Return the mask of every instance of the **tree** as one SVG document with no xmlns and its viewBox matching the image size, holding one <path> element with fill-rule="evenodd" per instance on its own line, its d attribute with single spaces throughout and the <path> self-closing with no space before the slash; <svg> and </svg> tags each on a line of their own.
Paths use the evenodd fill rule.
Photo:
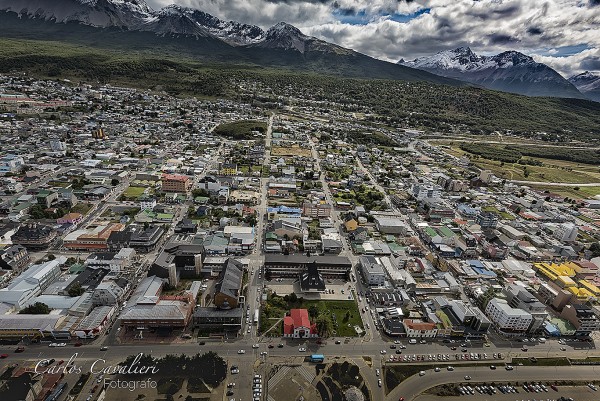
<svg viewBox="0 0 600 401">
<path fill-rule="evenodd" d="M 307 309 L 310 317 L 314 319 L 319 315 L 319 308 L 314 304 L 310 304 Z"/>
<path fill-rule="evenodd" d="M 316 324 L 317 329 L 319 336 L 324 337 L 328 337 L 332 332 L 333 324 L 331 318 L 326 314 L 322 314 L 317 317 Z"/>
<path fill-rule="evenodd" d="M 600 256 L 600 243 L 598 242 L 594 242 L 596 243 L 592 243 L 589 249 L 592 254 L 592 257 L 596 257 Z"/>
<path fill-rule="evenodd" d="M 68 291 L 69 296 L 74 297 L 81 296 L 85 291 L 84 289 L 79 282 L 76 282 Z"/>
<path fill-rule="evenodd" d="M 292 294 L 289 294 L 288 302 L 291 304 L 295 304 L 298 300 L 298 298 L 296 294 L 294 293 L 290 293 Z"/>
<path fill-rule="evenodd" d="M 20 310 L 19 314 L 49 314 L 51 310 L 45 303 L 39 302 L 37 302 L 25 308 Z"/>
</svg>

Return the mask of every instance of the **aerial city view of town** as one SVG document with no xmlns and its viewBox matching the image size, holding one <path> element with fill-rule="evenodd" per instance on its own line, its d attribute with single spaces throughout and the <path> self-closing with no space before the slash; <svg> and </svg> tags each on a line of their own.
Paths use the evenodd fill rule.
<svg viewBox="0 0 600 401">
<path fill-rule="evenodd" d="M 600 75 L 553 63 L 551 52 L 537 60 L 516 51 L 481 57 L 466 46 L 391 64 L 310 36 L 283 22 L 268 29 L 222 20 L 200 11 L 143 0 L 60 0 L 45 10 L 35 1 L 0 1 L 0 247 L 0 401 L 452 401 L 464 398 L 476 401 L 600 401 L 600 136 Z M 417 2 L 396 2 L 405 14 L 384 14 L 390 23 L 406 24 L 442 13 Z M 583 28 L 599 28 L 600 14 L 598 2 L 569 1 L 593 17 Z M 591 53 L 600 72 L 598 35 L 563 60 Z M 478 75 L 463 79 L 455 72 L 471 61 Z M 499 12 L 511 12 L 502 2 L 482 1 Z M 227 64 L 222 58 L 234 55 L 244 62 Z M 165 56 L 147 47 L 154 39 Z M 342 22 L 366 29 L 374 23 Z M 522 4 L 515 15 L 530 15 Z M 309 7 L 330 7 L 324 0 Z"/>
</svg>

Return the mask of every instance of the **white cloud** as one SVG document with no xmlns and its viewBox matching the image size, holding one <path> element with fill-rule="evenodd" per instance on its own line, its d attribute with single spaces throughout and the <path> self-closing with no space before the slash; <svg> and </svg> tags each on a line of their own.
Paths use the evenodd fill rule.
<svg viewBox="0 0 600 401">
<path fill-rule="evenodd" d="M 255 24 L 267 28 L 280 21 L 286 21 L 299 27 L 306 33 L 384 60 L 412 59 L 450 48 L 467 45 L 477 52 L 485 54 L 494 54 L 506 50 L 515 49 L 533 56 L 537 60 L 545 62 L 564 74 L 584 71 L 582 65 L 595 66 L 594 59 L 600 46 L 600 6 L 592 6 L 590 0 L 547 0 L 543 2 L 528 0 L 403 0 L 217 0 L 147 0 L 153 8 L 159 8 L 173 2 L 203 10 L 223 19 Z M 367 25 L 353 25 L 341 22 L 333 15 L 334 11 L 352 13 L 363 11 L 373 17 Z M 592 49 L 567 57 L 552 57 L 550 49 L 585 44 Z M 431 10 L 405 23 L 397 22 L 381 15 L 397 13 L 407 15 L 423 9 Z"/>
</svg>

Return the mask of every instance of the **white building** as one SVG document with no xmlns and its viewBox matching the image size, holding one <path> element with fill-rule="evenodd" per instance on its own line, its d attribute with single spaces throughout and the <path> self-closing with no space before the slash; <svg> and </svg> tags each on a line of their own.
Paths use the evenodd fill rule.
<svg viewBox="0 0 600 401">
<path fill-rule="evenodd" d="M 93 291 L 92 299 L 94 306 L 105 305 L 115 305 L 119 303 L 123 298 L 124 290 L 112 281 L 101 282 Z"/>
<path fill-rule="evenodd" d="M 413 185 L 412 190 L 412 194 L 419 202 L 426 199 L 430 199 L 435 200 L 440 199 L 441 195 L 441 187 L 434 185 L 430 185 L 422 184 L 418 183 Z"/>
<path fill-rule="evenodd" d="M 140 200 L 140 209 L 141 211 L 148 210 L 152 210 L 157 204 L 157 200 L 153 197 L 145 197 Z"/>
<path fill-rule="evenodd" d="M 509 306 L 506 300 L 497 298 L 494 298 L 489 301 L 485 309 L 486 314 L 494 324 L 498 330 L 503 332 L 506 334 L 516 334 L 520 335 L 526 332 L 530 326 L 533 320 L 532 315 L 526 311 Z"/>
<path fill-rule="evenodd" d="M 60 268 L 66 261 L 66 257 L 60 256 L 53 260 L 41 264 L 33 265 L 22 273 L 16 278 L 6 287 L 0 290 L 0 303 L 4 303 L 12 305 L 17 309 L 21 309 L 28 304 L 30 300 L 39 295 L 54 281 L 60 276 L 61 272 Z"/>
<path fill-rule="evenodd" d="M 373 286 L 383 286 L 386 278 L 385 269 L 383 265 L 379 259 L 373 256 L 361 256 L 359 262 L 360 270 L 362 275 L 366 281 L 368 285 Z"/>
<path fill-rule="evenodd" d="M 561 223 L 557 228 L 554 233 L 554 237 L 562 242 L 572 242 L 576 240 L 578 233 L 578 228 L 575 224 L 571 223 Z"/>
<path fill-rule="evenodd" d="M 67 148 L 66 143 L 55 138 L 50 138 L 49 143 L 50 149 L 54 152 L 65 152 Z"/>
</svg>

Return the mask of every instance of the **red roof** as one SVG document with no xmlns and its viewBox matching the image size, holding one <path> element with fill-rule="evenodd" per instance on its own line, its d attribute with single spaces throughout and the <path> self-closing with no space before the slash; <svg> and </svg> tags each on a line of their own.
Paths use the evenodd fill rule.
<svg viewBox="0 0 600 401">
<path fill-rule="evenodd" d="M 162 180 L 173 181 L 180 181 L 184 182 L 189 180 L 189 178 L 188 176 L 173 174 L 166 174 L 166 173 L 162 175 Z"/>
<path fill-rule="evenodd" d="M 284 325 L 284 334 L 293 334 L 295 328 L 304 327 L 310 329 L 310 333 L 316 333 L 316 325 L 310 323 L 309 315 L 307 309 L 291 309 L 290 312 L 290 316 L 285 316 L 283 321 Z"/>
</svg>

